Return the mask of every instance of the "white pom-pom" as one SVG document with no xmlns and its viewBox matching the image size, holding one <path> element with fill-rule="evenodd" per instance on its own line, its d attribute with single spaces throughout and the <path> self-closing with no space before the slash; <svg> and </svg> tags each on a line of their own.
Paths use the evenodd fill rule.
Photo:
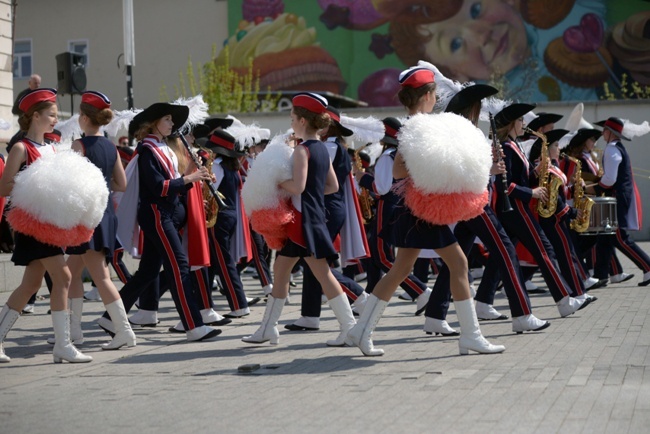
<svg viewBox="0 0 650 434">
<path fill-rule="evenodd" d="M 274 138 L 262 153 L 258 155 L 248 174 L 242 190 L 242 196 L 247 214 L 250 216 L 253 211 L 264 209 L 275 208 L 283 198 L 287 198 L 289 194 L 284 190 L 277 187 L 280 183 L 292 178 L 292 162 L 293 148 L 287 145 L 285 141 Z"/>
<path fill-rule="evenodd" d="M 492 162 L 490 146 L 483 133 L 468 120 L 452 113 L 431 114 L 419 114 L 412 117 L 405 122 L 398 135 L 399 143 L 399 151 L 403 156 L 410 175 L 415 186 L 427 193 L 445 194 L 467 192 L 479 194 L 485 190 L 489 180 L 489 172 Z"/>
<path fill-rule="evenodd" d="M 75 151 L 66 150 L 43 156 L 16 175 L 11 197 L 12 207 L 20 208 L 41 222 L 50 224 L 63 229 L 71 229 L 79 225 L 94 229 L 100 222 L 106 208 L 109 194 L 101 170 Z"/>
</svg>

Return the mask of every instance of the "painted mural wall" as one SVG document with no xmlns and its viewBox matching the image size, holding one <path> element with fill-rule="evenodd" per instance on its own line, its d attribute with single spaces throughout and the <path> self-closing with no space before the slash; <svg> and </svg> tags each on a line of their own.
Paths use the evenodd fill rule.
<svg viewBox="0 0 650 434">
<path fill-rule="evenodd" d="M 449 77 L 462 81 L 490 82 L 503 90 L 502 97 L 530 101 L 586 101 L 607 98 L 647 98 L 650 81 L 650 0 L 641 0 L 228 0 L 229 37 L 224 43 L 217 60 L 245 72 L 251 60 L 255 71 L 259 71 L 262 89 L 329 91 L 364 101 L 374 107 L 399 105 L 395 98 L 398 72 L 422 59 L 434 63 Z"/>
</svg>

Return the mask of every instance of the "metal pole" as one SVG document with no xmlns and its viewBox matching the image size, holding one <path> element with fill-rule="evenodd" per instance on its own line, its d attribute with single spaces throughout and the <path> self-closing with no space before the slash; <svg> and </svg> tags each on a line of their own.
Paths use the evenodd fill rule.
<svg viewBox="0 0 650 434">
<path fill-rule="evenodd" d="M 127 92 L 127 103 L 128 109 L 132 110 L 134 108 L 133 91 L 133 85 L 132 66 L 130 65 L 126 65 Z"/>
</svg>

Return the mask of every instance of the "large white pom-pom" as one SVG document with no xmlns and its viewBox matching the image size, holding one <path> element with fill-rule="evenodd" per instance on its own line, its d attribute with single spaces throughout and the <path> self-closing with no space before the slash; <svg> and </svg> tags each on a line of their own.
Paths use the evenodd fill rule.
<svg viewBox="0 0 650 434">
<path fill-rule="evenodd" d="M 99 168 L 77 153 L 71 150 L 65 150 L 43 156 L 17 174 L 11 196 L 11 224 L 17 230 L 49 244 L 61 246 L 77 245 L 89 240 L 95 228 L 101 220 L 107 205 L 109 193 L 103 176 Z"/>
<path fill-rule="evenodd" d="M 257 156 L 255 161 L 248 173 L 242 192 L 242 196 L 246 210 L 249 215 L 255 210 L 273 208 L 277 206 L 280 200 L 288 197 L 288 192 L 277 187 L 280 183 L 292 178 L 292 159 L 293 149 L 282 140 L 272 140 L 262 153 Z"/>
<path fill-rule="evenodd" d="M 403 156 L 408 170 L 414 185 L 423 192 L 441 194 L 469 192 L 479 194 L 485 190 L 489 180 L 489 172 L 492 162 L 491 149 L 483 133 L 468 120 L 453 113 L 430 114 L 419 114 L 412 117 L 405 122 L 399 133 L 399 151 Z"/>
</svg>

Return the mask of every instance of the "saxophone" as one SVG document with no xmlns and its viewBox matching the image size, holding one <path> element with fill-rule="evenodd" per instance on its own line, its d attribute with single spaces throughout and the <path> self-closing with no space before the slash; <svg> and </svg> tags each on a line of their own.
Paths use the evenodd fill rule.
<svg viewBox="0 0 650 434">
<path fill-rule="evenodd" d="M 539 186 L 547 189 L 549 198 L 547 202 L 538 201 L 537 210 L 539 217 L 548 218 L 554 215 L 557 207 L 558 192 L 560 187 L 562 184 L 562 180 L 551 174 L 549 165 L 548 152 L 548 143 L 545 135 L 525 127 L 525 131 L 536 136 L 542 140 L 542 145 L 540 155 Z"/>
<path fill-rule="evenodd" d="M 207 204 L 205 208 L 206 222 L 207 228 L 212 228 L 216 223 L 219 207 L 209 187 L 209 182 L 204 182 L 202 185 L 202 194 L 204 202 Z M 214 154 L 210 149 L 200 148 L 207 153 L 208 157 L 204 165 L 210 174 L 212 173 L 212 167 L 214 159 Z M 217 194 L 222 194 L 218 190 Z"/>
<path fill-rule="evenodd" d="M 364 225 L 371 221 L 374 216 L 374 213 L 372 208 L 374 201 L 369 192 L 366 188 L 360 187 L 359 202 L 360 207 L 362 216 L 364 220 Z M 357 171 L 364 172 L 360 156 L 360 152 L 370 144 L 367 144 L 355 150 L 354 157 L 355 155 L 355 164 Z"/>
<path fill-rule="evenodd" d="M 573 157 L 567 155 L 565 156 L 576 164 L 576 171 L 574 185 L 574 206 L 578 209 L 582 211 L 582 216 L 575 219 L 570 222 L 570 228 L 579 233 L 585 232 L 589 228 L 590 220 L 591 210 L 595 202 L 590 198 L 584 194 L 584 189 L 582 185 L 583 182 L 581 170 L 581 161 Z"/>
</svg>

